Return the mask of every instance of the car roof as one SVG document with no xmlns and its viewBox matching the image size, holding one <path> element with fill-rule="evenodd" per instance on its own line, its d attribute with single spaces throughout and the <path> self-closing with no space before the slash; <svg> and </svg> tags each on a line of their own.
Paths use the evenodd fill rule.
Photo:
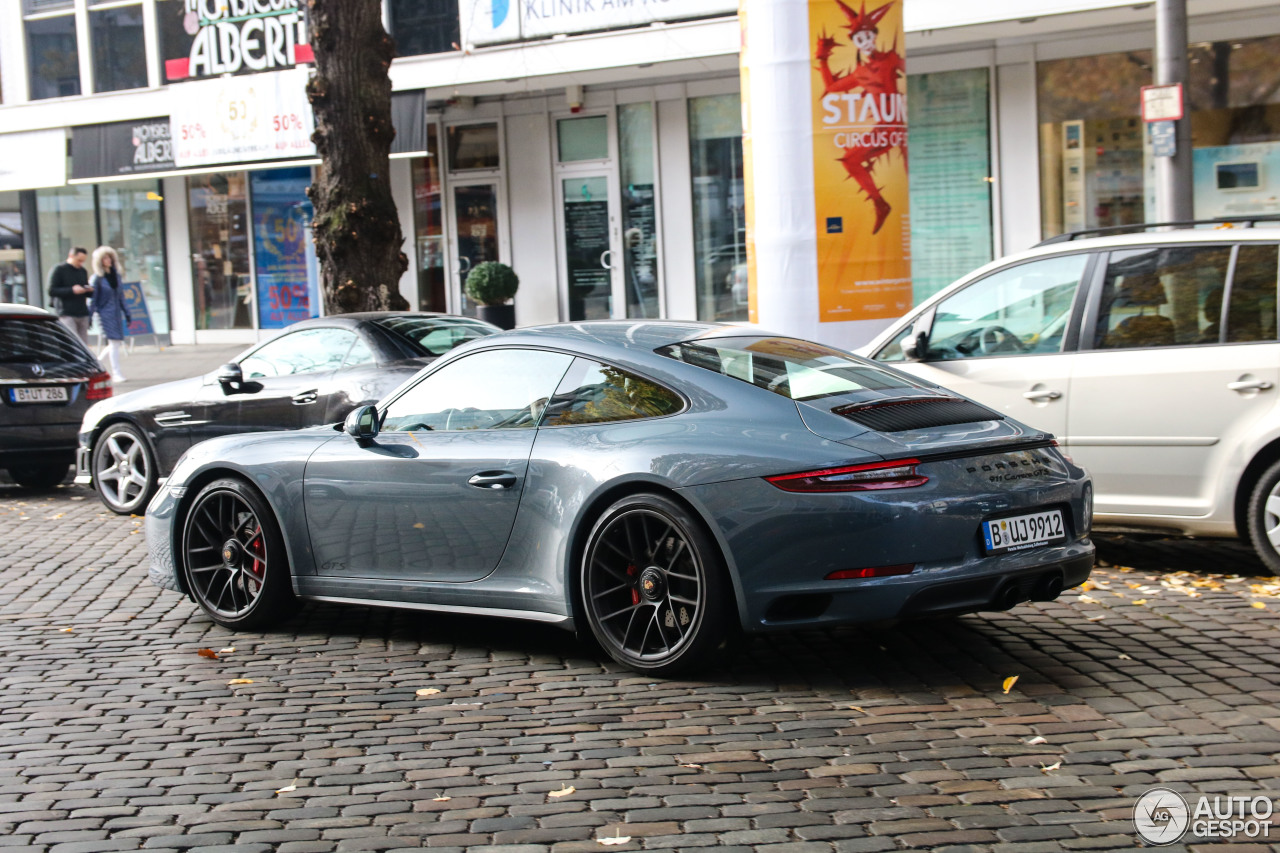
<svg viewBox="0 0 1280 853">
<path fill-rule="evenodd" d="M 389 318 L 406 317 L 418 317 L 445 318 L 478 323 L 483 322 L 472 318 L 439 312 L 405 311 L 378 311 L 376 312 L 360 312 L 329 315 L 302 320 L 292 324 L 288 328 L 292 329 L 319 326 L 353 326 L 365 323 Z"/>
<path fill-rule="evenodd" d="M 45 317 L 50 318 L 55 317 L 52 313 L 42 308 L 24 304 L 14 303 L 6 303 L 0 302 L 0 315 Z"/>
<path fill-rule="evenodd" d="M 638 352 L 651 352 L 657 348 L 698 338 L 750 335 L 780 336 L 753 326 L 719 323 L 670 320 L 628 320 L 595 320 L 524 327 L 484 339 L 497 345 L 506 342 L 535 343 L 548 346 L 585 345 L 592 348 L 600 346 Z"/>
</svg>

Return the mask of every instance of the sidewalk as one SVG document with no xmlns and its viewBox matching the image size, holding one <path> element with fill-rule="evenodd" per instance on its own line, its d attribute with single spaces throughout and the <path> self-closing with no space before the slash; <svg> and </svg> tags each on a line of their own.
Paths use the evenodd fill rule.
<svg viewBox="0 0 1280 853">
<path fill-rule="evenodd" d="M 121 368 L 128 381 L 114 384 L 114 393 L 118 394 L 174 380 L 205 374 L 230 361 L 251 345 L 242 343 L 238 344 L 171 345 L 157 350 L 156 346 L 139 342 L 132 353 L 124 352 L 121 358 Z"/>
</svg>

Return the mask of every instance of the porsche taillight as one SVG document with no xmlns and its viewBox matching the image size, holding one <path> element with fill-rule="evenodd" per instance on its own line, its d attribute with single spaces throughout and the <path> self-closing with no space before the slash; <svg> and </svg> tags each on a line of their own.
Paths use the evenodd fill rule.
<svg viewBox="0 0 1280 853">
<path fill-rule="evenodd" d="M 766 477 L 767 482 L 784 491 L 813 493 L 861 491 L 908 488 L 918 486 L 928 482 L 928 477 L 919 473 L 917 467 L 920 463 L 918 459 L 904 459 L 830 468 Z"/>
</svg>

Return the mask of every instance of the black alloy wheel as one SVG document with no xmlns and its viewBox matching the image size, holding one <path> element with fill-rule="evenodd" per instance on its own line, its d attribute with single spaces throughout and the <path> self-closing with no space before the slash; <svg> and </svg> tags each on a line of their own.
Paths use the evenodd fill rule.
<svg viewBox="0 0 1280 853">
<path fill-rule="evenodd" d="M 94 486 L 106 507 L 117 514 L 126 515 L 143 513 L 157 486 L 157 476 L 155 460 L 146 440 L 137 428 L 126 422 L 109 425 L 94 444 L 91 456 L 91 473 Z"/>
<path fill-rule="evenodd" d="M 70 465 L 66 462 L 45 462 L 41 463 L 25 463 L 12 465 L 7 468 L 10 477 L 20 486 L 33 490 L 45 490 L 54 488 L 66 478 Z"/>
<path fill-rule="evenodd" d="M 286 553 L 278 526 L 270 509 L 254 489 L 241 480 L 228 478 L 211 482 L 197 494 L 183 520 L 181 553 L 188 590 L 199 606 L 218 624 L 235 629 L 256 629 L 280 622 L 292 615 L 296 605 L 291 586 Z"/>
<path fill-rule="evenodd" d="M 665 676 L 708 665 L 724 649 L 733 633 L 733 600 L 718 549 L 696 518 L 675 501 L 656 494 L 642 494 L 621 499 L 606 510 L 592 529 L 582 558 L 581 585 L 585 613 L 593 635 L 614 660 L 641 673 Z"/>
</svg>

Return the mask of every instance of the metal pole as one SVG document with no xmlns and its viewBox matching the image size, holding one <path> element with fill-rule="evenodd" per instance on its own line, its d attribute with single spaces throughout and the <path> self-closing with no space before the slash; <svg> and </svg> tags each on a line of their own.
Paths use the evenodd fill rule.
<svg viewBox="0 0 1280 853">
<path fill-rule="evenodd" d="M 1158 221 L 1178 221 L 1194 219 L 1190 109 L 1187 103 L 1187 86 L 1189 73 L 1186 0 L 1157 0 L 1156 9 L 1156 85 L 1182 84 L 1184 99 L 1184 117 L 1176 122 L 1176 152 L 1174 157 L 1156 157 L 1156 204 Z"/>
</svg>

